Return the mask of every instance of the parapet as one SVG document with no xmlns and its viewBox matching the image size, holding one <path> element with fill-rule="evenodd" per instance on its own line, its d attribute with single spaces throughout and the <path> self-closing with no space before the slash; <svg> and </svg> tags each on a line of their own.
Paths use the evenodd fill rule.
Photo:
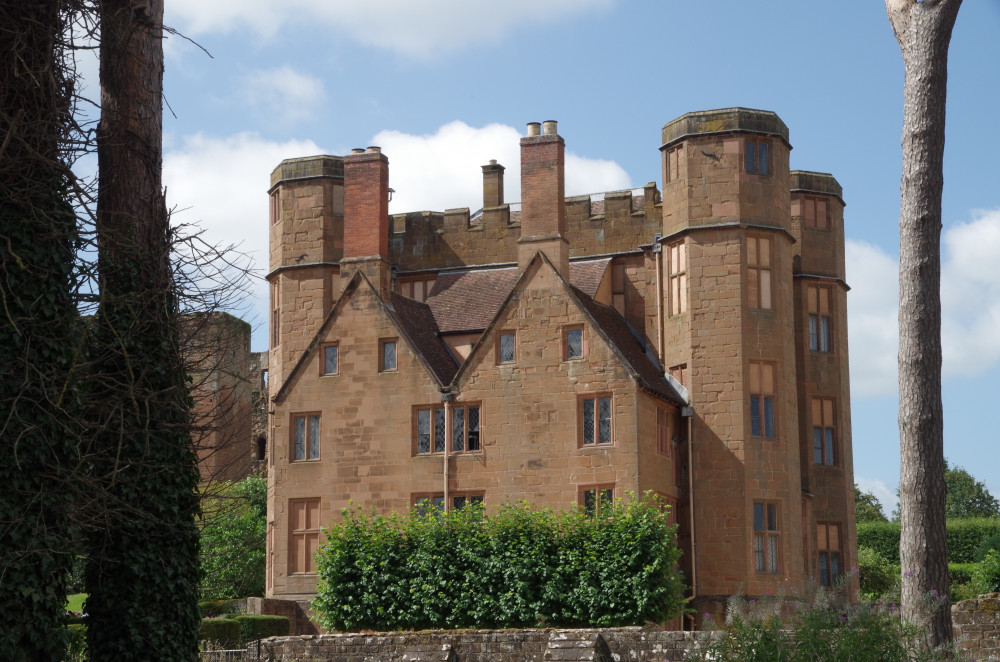
<svg viewBox="0 0 1000 662">
<path fill-rule="evenodd" d="M 797 170 L 790 171 L 790 188 L 792 192 L 807 192 L 833 195 L 843 200 L 843 195 L 842 187 L 832 174 L 826 173 Z"/>
<path fill-rule="evenodd" d="M 343 157 L 327 155 L 315 155 L 317 156 L 303 157 L 283 160 L 271 173 L 271 188 L 284 181 L 323 177 L 344 178 L 344 162 Z"/>
<path fill-rule="evenodd" d="M 717 133 L 746 132 L 776 136 L 782 139 L 787 145 L 789 140 L 787 127 L 775 112 L 736 107 L 722 109 L 702 111 L 688 113 L 666 124 L 662 129 L 662 139 L 663 147 L 690 136 Z"/>
</svg>

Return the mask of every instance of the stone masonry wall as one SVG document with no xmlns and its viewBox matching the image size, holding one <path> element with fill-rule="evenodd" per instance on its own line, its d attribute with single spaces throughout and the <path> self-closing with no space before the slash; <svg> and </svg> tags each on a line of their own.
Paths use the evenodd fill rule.
<svg viewBox="0 0 1000 662">
<path fill-rule="evenodd" d="M 953 630 L 955 639 L 960 649 L 968 659 L 983 661 L 1000 659 L 1000 592 L 981 595 L 976 599 L 963 601 L 952 605 Z"/>
<path fill-rule="evenodd" d="M 570 630 L 542 629 L 516 630 L 448 630 L 413 632 L 356 634 L 334 634 L 299 637 L 275 637 L 262 642 L 260 659 L 273 662 L 312 661 L 343 662 L 407 661 L 432 660 L 459 662 L 541 662 L 545 660 L 599 660 L 609 662 L 664 662 L 685 660 L 688 651 L 696 648 L 710 633 L 647 630 L 637 627 Z M 251 653 L 255 655 L 258 647 L 253 643 Z"/>
</svg>

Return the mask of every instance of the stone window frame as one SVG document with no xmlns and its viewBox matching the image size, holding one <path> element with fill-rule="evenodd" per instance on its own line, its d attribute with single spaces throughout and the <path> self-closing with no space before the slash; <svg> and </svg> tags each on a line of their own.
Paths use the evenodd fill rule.
<svg viewBox="0 0 1000 662">
<path fill-rule="evenodd" d="M 578 490 L 577 503 L 587 517 L 602 517 L 602 509 L 613 506 L 614 502 L 615 483 L 595 483 L 593 484 L 584 484 L 578 485 Z M 587 503 L 590 498 L 590 504 Z"/>
<path fill-rule="evenodd" d="M 756 137 L 754 138 L 745 138 L 742 144 L 743 168 L 744 174 L 752 174 L 760 176 L 771 176 L 773 169 L 771 162 L 771 141 L 764 138 Z"/>
<path fill-rule="evenodd" d="M 321 460 L 322 419 L 321 411 L 308 411 L 304 412 L 294 412 L 289 415 L 289 461 L 293 463 L 306 462 L 315 462 Z M 304 427 L 303 452 L 302 457 L 298 457 L 297 431 L 298 432 L 298 420 L 304 421 Z M 316 423 L 315 435 L 312 433 L 313 429 L 311 424 L 314 419 Z"/>
<path fill-rule="evenodd" d="M 578 442 L 578 448 L 583 449 L 612 447 L 615 445 L 614 402 L 613 392 L 608 391 L 583 394 L 578 394 L 577 398 Z M 608 400 L 608 432 L 606 441 L 601 441 L 601 400 Z M 592 422 L 591 433 L 593 441 L 587 442 L 586 435 L 587 403 L 590 403 Z"/>
<path fill-rule="evenodd" d="M 831 231 L 831 224 L 829 200 L 826 197 L 806 195 L 801 198 L 800 202 L 802 210 L 802 223 L 805 228 L 816 231 L 827 232 Z"/>
<path fill-rule="evenodd" d="M 411 509 L 419 516 L 426 516 L 428 505 L 443 510 L 444 498 L 443 492 L 421 492 L 411 494 L 410 499 Z M 478 503 L 485 506 L 485 490 L 465 490 L 456 492 L 450 492 L 449 497 L 452 503 L 449 510 L 457 510 L 463 508 L 465 504 L 473 504 Z"/>
<path fill-rule="evenodd" d="M 668 458 L 673 458 L 673 447 L 677 437 L 675 428 L 676 426 L 675 413 L 667 408 L 659 405 L 656 408 L 656 435 L 657 443 L 656 447 L 657 453 Z"/>
<path fill-rule="evenodd" d="M 324 343 L 320 345 L 319 358 L 318 362 L 319 366 L 319 372 L 320 376 L 335 376 L 340 374 L 339 370 L 340 364 L 339 341 Z M 334 348 L 336 357 L 335 360 L 336 365 L 334 371 L 328 371 L 327 351 Z"/>
<path fill-rule="evenodd" d="M 667 524 L 672 526 L 678 523 L 677 519 L 678 499 L 658 490 L 657 489 L 656 494 L 659 498 L 660 502 L 660 512 L 667 512 Z"/>
<path fill-rule="evenodd" d="M 309 497 L 305 498 L 294 498 L 288 499 L 288 575 L 316 574 L 316 569 L 314 555 L 315 551 L 310 555 L 309 550 L 311 541 L 313 550 L 318 549 L 319 544 L 321 512 L 322 503 L 320 497 Z M 299 505 L 305 506 L 306 527 L 296 529 L 296 515 L 295 508 Z M 310 521 L 309 505 L 314 505 L 315 522 Z M 299 569 L 299 562 L 305 567 Z"/>
<path fill-rule="evenodd" d="M 775 574 L 781 572 L 781 527 L 780 504 L 775 501 L 762 500 L 753 502 L 751 527 L 753 531 L 752 542 L 752 550 L 755 572 L 762 574 Z"/>
<path fill-rule="evenodd" d="M 810 413 L 812 425 L 813 451 L 813 464 L 817 466 L 836 467 L 839 461 L 837 450 L 838 444 L 836 430 L 836 404 L 834 398 L 824 397 L 812 397 L 810 404 Z M 818 463 L 816 454 L 818 450 L 820 454 Z"/>
<path fill-rule="evenodd" d="M 773 283 L 774 264 L 773 247 L 772 237 L 749 233 L 746 237 L 747 291 L 747 308 L 762 310 L 774 310 Z"/>
<path fill-rule="evenodd" d="M 668 316 L 673 317 L 687 313 L 689 301 L 687 286 L 687 276 L 688 256 L 686 240 L 682 240 L 667 245 L 665 265 L 667 272 L 667 297 L 668 303 L 667 308 Z"/>
<path fill-rule="evenodd" d="M 677 181 L 681 179 L 680 174 L 680 166 L 684 151 L 684 145 L 682 143 L 665 150 L 664 157 L 664 178 L 666 182 Z"/>
<path fill-rule="evenodd" d="M 269 215 L 270 225 L 275 225 L 281 220 L 280 199 L 280 189 L 276 189 L 269 195 Z"/>
<path fill-rule="evenodd" d="M 748 383 L 749 403 L 748 412 L 750 416 L 750 432 L 752 437 L 766 439 L 774 439 L 777 435 L 777 410 L 776 377 L 778 373 L 775 363 L 770 361 L 749 361 L 748 366 Z M 757 416 L 754 416 L 754 408 L 756 404 Z M 770 415 L 770 427 L 768 427 L 768 415 Z M 754 421 L 756 417 L 758 421 L 755 428 Z"/>
<path fill-rule="evenodd" d="M 582 360 L 587 354 L 587 335 L 583 324 L 573 324 L 563 326 L 561 335 L 562 339 L 562 357 L 564 361 L 569 361 Z M 569 336 L 571 332 L 576 332 L 578 331 L 580 335 L 580 349 L 579 354 L 570 355 L 570 345 Z"/>
<path fill-rule="evenodd" d="M 832 307 L 833 294 L 831 286 L 822 284 L 809 284 L 807 288 L 806 298 L 807 318 L 807 338 L 810 351 L 825 353 L 834 353 Z"/>
<path fill-rule="evenodd" d="M 452 403 L 450 421 L 444 414 L 445 408 L 443 404 L 423 405 L 413 405 L 411 421 L 412 433 L 411 455 L 415 457 L 422 456 L 440 456 L 445 449 L 447 426 L 455 424 L 457 410 L 462 410 L 463 430 L 463 448 L 455 449 L 456 439 L 453 429 L 452 440 L 452 447 L 448 452 L 454 454 L 483 453 L 483 407 L 480 401 L 464 401 Z M 420 427 L 421 412 L 427 412 L 428 431 L 427 450 L 421 450 Z M 470 448 L 470 423 L 472 418 L 468 411 L 473 409 L 477 410 L 477 441 L 474 448 Z M 436 423 L 438 415 L 441 411 L 442 429 L 439 449 Z"/>
<path fill-rule="evenodd" d="M 399 360 L 399 348 L 398 337 L 379 338 L 378 346 L 379 350 L 378 355 L 378 373 L 394 373 L 398 372 Z M 392 349 L 392 364 L 390 368 L 388 365 L 389 361 L 386 361 L 386 353 L 391 345 Z"/>
<path fill-rule="evenodd" d="M 433 288 L 437 279 L 437 275 L 414 278 L 400 278 L 397 282 L 396 291 L 401 295 L 419 302 L 425 302 Z"/>
<path fill-rule="evenodd" d="M 841 522 L 817 522 L 817 584 L 828 587 L 835 585 L 838 577 L 842 574 L 844 566 L 843 561 L 843 527 Z M 835 529 L 831 536 L 831 528 Z"/>
<path fill-rule="evenodd" d="M 279 276 L 275 276 L 275 280 L 271 284 L 271 347 L 276 348 L 280 343 L 280 288 L 278 282 Z"/>
<path fill-rule="evenodd" d="M 509 330 L 505 329 L 498 332 L 496 336 L 495 358 L 497 365 L 513 365 L 517 363 L 518 349 L 516 330 Z M 504 337 L 511 337 L 511 358 L 508 360 L 504 360 L 503 351 Z"/>
</svg>

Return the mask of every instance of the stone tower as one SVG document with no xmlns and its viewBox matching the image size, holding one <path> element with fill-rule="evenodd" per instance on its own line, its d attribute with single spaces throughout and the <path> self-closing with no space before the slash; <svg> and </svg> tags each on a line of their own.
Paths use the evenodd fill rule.
<svg viewBox="0 0 1000 662">
<path fill-rule="evenodd" d="M 815 264 L 828 281 L 843 274 L 831 265 L 843 256 L 843 235 L 834 241 L 799 242 L 802 223 L 793 217 L 792 194 L 799 200 L 806 192 L 789 193 L 801 181 L 819 181 L 808 195 L 829 201 L 828 221 L 836 211 L 839 187 L 824 178 L 790 173 L 788 129 L 775 113 L 738 108 L 685 114 L 662 129 L 665 346 L 664 363 L 691 394 L 692 487 L 695 595 L 697 612 L 719 613 L 725 598 L 741 589 L 751 595 L 806 589 L 815 542 L 809 479 L 812 475 L 812 428 L 799 413 L 810 385 L 800 389 L 796 373 L 814 366 L 801 348 L 805 339 L 802 313 L 807 286 L 792 265 Z M 823 511 L 843 541 L 849 513 Z M 837 466 L 835 457 L 830 467 L 838 478 L 823 475 L 823 480 L 852 481 L 850 467 Z M 840 387 L 840 365 L 825 374 Z M 842 340 L 837 320 L 829 320 Z M 713 486 L 699 493 L 698 485 Z M 829 289 L 835 305 L 839 297 Z"/>
<path fill-rule="evenodd" d="M 335 156 L 315 156 L 283 160 L 271 174 L 270 203 L 269 271 L 267 277 L 270 289 L 270 385 L 279 385 L 311 341 L 340 291 L 339 264 L 343 256 L 344 236 L 344 158 Z"/>
</svg>

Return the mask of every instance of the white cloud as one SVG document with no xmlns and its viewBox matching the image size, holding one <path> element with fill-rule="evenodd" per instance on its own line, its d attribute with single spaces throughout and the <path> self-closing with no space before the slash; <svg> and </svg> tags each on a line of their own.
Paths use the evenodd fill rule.
<svg viewBox="0 0 1000 662">
<path fill-rule="evenodd" d="M 374 136 L 372 144 L 379 145 L 390 161 L 390 186 L 395 189 L 390 209 L 393 213 L 422 210 L 440 210 L 467 206 L 474 212 L 482 206 L 482 166 L 494 158 L 505 167 L 504 180 L 505 202 L 520 201 L 520 162 L 519 141 L 521 134 L 516 128 L 498 124 L 491 124 L 481 128 L 471 127 L 460 121 L 454 121 L 439 128 L 433 135 L 413 135 L 395 131 L 384 131 Z M 627 173 L 616 162 L 584 158 L 567 151 L 566 160 L 566 195 L 574 195 L 624 189 L 630 186 Z"/>
<path fill-rule="evenodd" d="M 897 356 L 898 265 L 895 259 L 874 245 L 852 240 L 846 240 L 846 276 L 852 289 L 848 294 L 848 313 L 851 389 L 854 396 L 875 395 L 896 392 Z"/>
<path fill-rule="evenodd" d="M 989 211 L 976 211 L 971 222 L 959 224 L 948 229 L 943 236 L 942 297 L 942 331 L 945 374 L 973 375 L 980 374 L 993 367 L 1000 358 L 1000 274 L 997 268 L 997 257 L 1000 253 L 1000 208 Z"/>
<path fill-rule="evenodd" d="M 974 212 L 972 221 L 948 227 L 942 235 L 942 330 L 943 372 L 945 377 L 977 375 L 994 368 L 1000 359 L 1000 273 L 996 266 L 996 256 L 1000 254 L 1000 209 Z M 852 394 L 871 395 L 894 393 L 897 387 L 897 333 L 898 262 L 879 248 L 865 243 L 848 240 L 846 248 L 847 276 L 852 289 L 848 296 Z"/>
<path fill-rule="evenodd" d="M 273 36 L 287 23 L 320 22 L 362 44 L 390 50 L 407 56 L 430 57 L 474 44 L 478 46 L 498 40 L 517 27 L 567 19 L 574 15 L 603 9 L 612 5 L 615 0 L 509 0 L 499 3 L 471 2 L 467 0 L 367 0 L 363 3 L 344 0 L 288 0 L 278 3 L 268 0 L 175 0 L 168 4 L 166 22 L 195 34 L 250 29 L 264 37 Z"/>
<path fill-rule="evenodd" d="M 323 153 L 312 141 L 273 142 L 252 133 L 242 133 L 225 138 L 215 138 L 199 134 L 185 137 L 177 148 L 169 150 L 164 155 L 164 183 L 167 188 L 167 204 L 178 207 L 173 219 L 175 223 L 198 224 L 204 231 L 204 239 L 212 244 L 221 246 L 239 244 L 239 249 L 254 260 L 258 277 L 264 274 L 268 265 L 268 208 L 266 192 L 270 185 L 270 173 L 283 159 Z M 266 320 L 267 292 L 263 282 L 257 279 L 249 304 L 258 323 Z"/>
<path fill-rule="evenodd" d="M 283 126 L 290 126 L 298 122 L 312 119 L 320 109 L 326 96 L 323 83 L 320 78 L 296 71 L 287 65 L 279 68 L 257 71 L 243 78 L 243 83 L 241 95 L 246 103 L 259 109 L 269 120 Z"/>
</svg>

